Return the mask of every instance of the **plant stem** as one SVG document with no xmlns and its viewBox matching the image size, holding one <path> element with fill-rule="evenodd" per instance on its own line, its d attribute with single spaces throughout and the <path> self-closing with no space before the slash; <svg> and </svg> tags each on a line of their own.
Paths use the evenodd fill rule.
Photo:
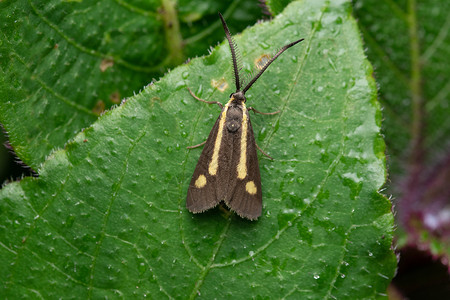
<svg viewBox="0 0 450 300">
<path fill-rule="evenodd" d="M 177 14 L 176 7 L 176 1 L 170 0 L 162 0 L 162 6 L 159 11 L 163 19 L 164 23 L 164 27 L 167 46 L 169 53 L 169 65 L 174 66 L 178 65 L 182 63 L 184 59 L 183 50 L 183 40 L 180 31 L 180 27 Z"/>
</svg>

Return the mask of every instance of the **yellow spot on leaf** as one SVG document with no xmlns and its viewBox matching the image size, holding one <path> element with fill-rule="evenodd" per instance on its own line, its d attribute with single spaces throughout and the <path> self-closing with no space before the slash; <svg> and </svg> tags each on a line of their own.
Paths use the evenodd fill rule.
<svg viewBox="0 0 450 300">
<path fill-rule="evenodd" d="M 105 111 L 105 103 L 101 100 L 99 100 L 96 104 L 94 108 L 92 110 L 95 114 L 100 115 Z"/>
<path fill-rule="evenodd" d="M 248 181 L 250 182 L 247 182 L 245 187 L 247 192 L 252 195 L 255 195 L 257 192 L 257 188 L 254 183 L 253 181 Z"/>
<path fill-rule="evenodd" d="M 268 63 L 271 58 L 269 55 L 265 54 L 264 54 L 259 57 L 260 58 L 255 59 L 254 64 L 255 62 L 256 67 L 260 70 L 261 69 Z"/>
<path fill-rule="evenodd" d="M 112 94 L 110 94 L 109 98 L 111 101 L 112 102 L 116 104 L 118 104 L 120 101 L 120 93 L 117 91 L 113 92 Z"/>
<path fill-rule="evenodd" d="M 101 72 L 105 72 L 106 70 L 114 65 L 114 61 L 111 59 L 104 59 L 101 61 L 100 68 Z"/>
<path fill-rule="evenodd" d="M 211 86 L 217 89 L 222 92 L 223 92 L 228 88 L 228 84 L 224 78 L 223 77 L 219 80 L 212 79 L 211 82 Z"/>
<path fill-rule="evenodd" d="M 206 185 L 207 181 L 205 176 L 202 174 L 200 175 L 199 176 L 195 182 L 196 189 L 197 188 L 202 188 Z"/>
</svg>

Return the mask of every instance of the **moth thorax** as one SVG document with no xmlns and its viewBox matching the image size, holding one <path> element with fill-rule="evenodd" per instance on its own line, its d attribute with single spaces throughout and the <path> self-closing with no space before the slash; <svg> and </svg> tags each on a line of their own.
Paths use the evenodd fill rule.
<svg viewBox="0 0 450 300">
<path fill-rule="evenodd" d="M 226 126 L 229 132 L 236 132 L 241 126 L 243 113 L 241 107 L 238 106 L 240 105 L 233 105 L 229 107 L 226 118 Z"/>
</svg>

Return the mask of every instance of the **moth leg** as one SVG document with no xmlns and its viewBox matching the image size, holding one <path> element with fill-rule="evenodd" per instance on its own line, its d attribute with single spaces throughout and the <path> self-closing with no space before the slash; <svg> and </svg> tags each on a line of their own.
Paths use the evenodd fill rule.
<svg viewBox="0 0 450 300">
<path fill-rule="evenodd" d="M 272 160 L 274 160 L 274 159 L 263 151 L 258 145 L 259 144 L 254 143 L 256 144 L 256 146 L 261 153 L 267 157 Z"/>
<path fill-rule="evenodd" d="M 257 110 L 252 107 L 249 107 L 248 110 L 251 111 L 255 111 L 253 112 L 258 113 L 264 115 L 274 115 L 280 113 L 280 111 L 277 111 L 268 113 L 264 113 Z"/>
<path fill-rule="evenodd" d="M 207 101 L 202 99 L 198 97 L 191 91 L 189 87 L 187 87 L 187 88 L 189 92 L 192 96 L 193 97 L 199 101 L 209 104 L 217 104 L 222 110 L 223 106 L 222 103 L 221 103 L 217 101 Z"/>
<path fill-rule="evenodd" d="M 185 147 L 188 149 L 192 149 L 197 148 L 202 146 L 207 142 L 205 141 L 201 143 L 193 146 L 191 146 Z"/>
</svg>

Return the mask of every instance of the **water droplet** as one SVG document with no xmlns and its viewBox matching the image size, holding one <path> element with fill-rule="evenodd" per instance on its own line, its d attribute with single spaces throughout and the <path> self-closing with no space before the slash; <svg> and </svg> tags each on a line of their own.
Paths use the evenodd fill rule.
<svg viewBox="0 0 450 300">
<path fill-rule="evenodd" d="M 182 73 L 182 77 L 183 79 L 187 79 L 189 76 L 190 75 L 189 72 L 186 71 Z"/>
<path fill-rule="evenodd" d="M 333 70 L 337 73 L 337 69 L 333 61 L 330 57 L 328 57 L 328 61 Z"/>
<path fill-rule="evenodd" d="M 356 173 L 346 173 L 342 175 L 344 179 L 345 178 L 349 179 L 355 182 L 356 183 L 358 183 L 362 181 L 362 179 L 358 177 Z"/>
<path fill-rule="evenodd" d="M 196 93 L 195 94 L 199 97 L 201 97 L 203 92 L 203 86 L 200 84 L 197 89 Z"/>
<path fill-rule="evenodd" d="M 263 141 L 265 138 L 267 134 L 267 132 L 266 127 L 262 127 L 260 131 L 259 130 L 258 139 L 259 141 Z"/>
<path fill-rule="evenodd" d="M 139 273 L 142 274 L 146 271 L 146 267 L 144 262 L 140 262 L 138 266 Z"/>
<path fill-rule="evenodd" d="M 186 86 L 186 83 L 184 81 L 181 81 L 177 82 L 175 86 L 175 90 L 179 90 Z"/>
<path fill-rule="evenodd" d="M 294 24 L 291 20 L 286 20 L 283 25 L 283 29 L 284 28 L 288 27 Z"/>
<path fill-rule="evenodd" d="M 292 62 L 296 63 L 298 61 L 298 57 L 294 55 L 292 56 L 291 57 Z"/>
<path fill-rule="evenodd" d="M 268 43 L 263 42 L 259 42 L 259 44 L 263 49 L 267 49 L 271 46 L 267 44 Z"/>
<path fill-rule="evenodd" d="M 316 280 L 320 278 L 320 277 L 321 276 L 317 275 L 312 276 L 315 278 L 313 279 L 317 279 Z"/>
</svg>

